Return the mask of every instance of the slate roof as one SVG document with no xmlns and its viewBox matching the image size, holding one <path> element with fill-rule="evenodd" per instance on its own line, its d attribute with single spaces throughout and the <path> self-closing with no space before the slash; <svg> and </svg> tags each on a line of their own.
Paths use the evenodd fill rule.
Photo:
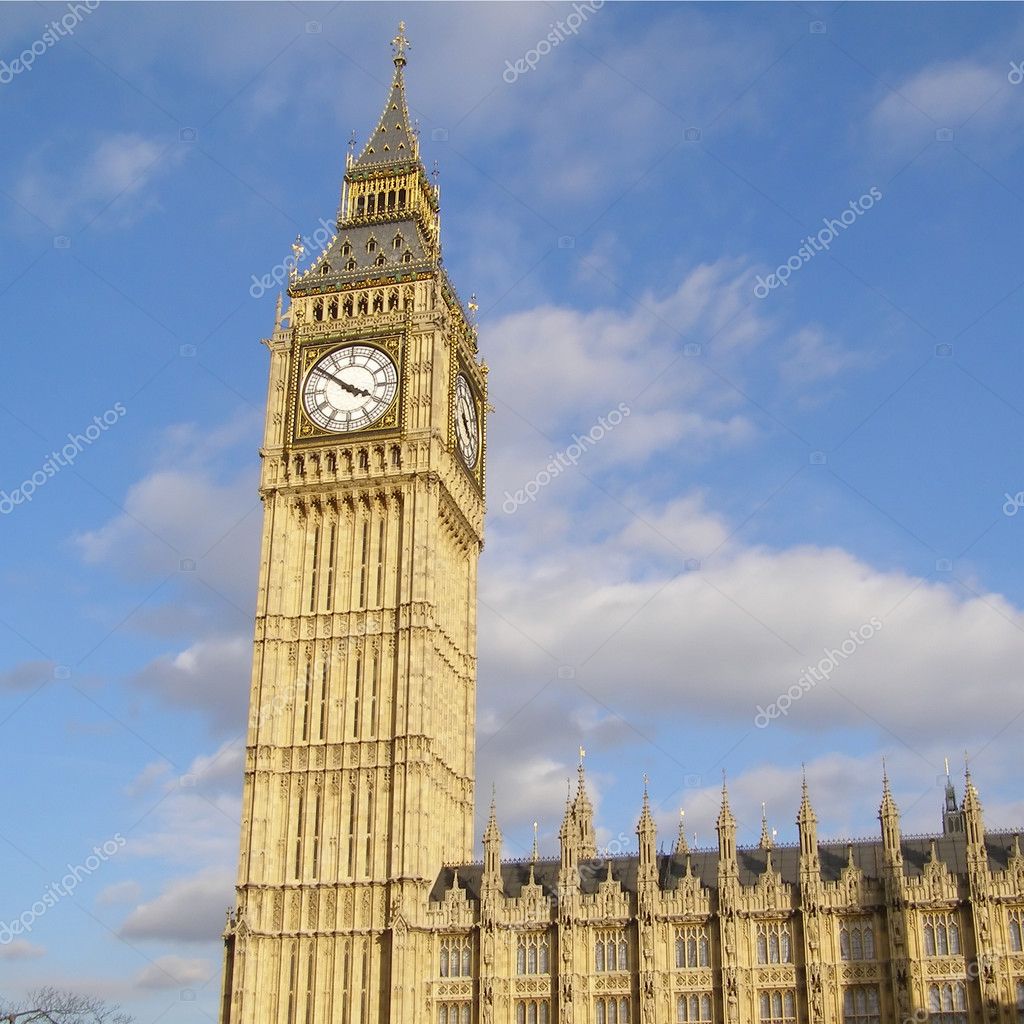
<svg viewBox="0 0 1024 1024">
<path fill-rule="evenodd" d="M 831 882 L 838 881 L 852 851 L 853 861 L 868 880 L 882 878 L 883 850 L 880 840 L 833 842 L 818 845 L 822 879 Z M 961 834 L 903 838 L 904 873 L 911 878 L 920 877 L 930 858 L 931 845 L 934 840 L 938 859 L 955 875 L 966 874 L 965 837 Z M 440 901 L 451 887 L 456 870 L 460 886 L 473 901 L 480 898 L 482 863 L 443 867 L 434 883 L 430 899 Z M 760 848 L 742 848 L 737 851 L 740 883 L 753 887 L 764 871 L 768 852 Z M 717 889 L 718 850 L 694 850 L 690 855 L 691 870 L 707 889 Z M 991 833 L 985 836 L 990 869 L 995 872 L 1004 871 L 1014 848 L 1015 834 Z M 775 846 L 771 851 L 773 868 L 780 873 L 784 883 L 798 885 L 799 846 Z M 512 898 L 518 897 L 529 878 L 531 863 L 527 860 L 504 863 L 501 867 L 505 895 Z M 673 854 L 658 856 L 659 881 L 662 889 L 674 890 L 686 871 L 686 856 Z M 620 883 L 625 891 L 635 893 L 637 889 L 638 860 L 637 856 L 611 857 L 612 878 Z M 579 867 L 582 893 L 594 894 L 607 875 L 608 860 L 583 861 Z M 547 894 L 557 892 L 560 859 L 542 859 L 534 863 L 534 878 Z"/>
<path fill-rule="evenodd" d="M 342 228 L 312 265 L 298 277 L 294 290 L 303 293 L 312 290 L 334 290 L 346 283 L 378 277 L 394 277 L 399 274 L 415 272 L 432 267 L 432 262 L 424 249 L 417 224 L 413 219 L 396 219 L 372 224 Z M 367 252 L 367 244 L 371 239 L 376 241 L 376 250 Z M 402 243 L 396 250 L 393 244 L 396 235 L 401 235 Z M 377 258 L 382 255 L 386 258 L 383 266 L 377 266 Z M 343 249 L 347 242 L 351 252 L 346 254 Z M 407 262 L 403 259 L 407 252 L 412 259 Z M 330 268 L 326 275 L 322 270 L 325 265 Z M 351 269 L 347 269 L 352 261 L 356 265 Z"/>
</svg>

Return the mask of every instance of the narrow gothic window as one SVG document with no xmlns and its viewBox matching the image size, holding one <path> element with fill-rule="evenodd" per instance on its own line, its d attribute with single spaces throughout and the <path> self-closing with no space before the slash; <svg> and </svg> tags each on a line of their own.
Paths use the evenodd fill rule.
<svg viewBox="0 0 1024 1024">
<path fill-rule="evenodd" d="M 346 270 L 350 271 L 355 270 L 357 265 L 355 259 L 350 258 L 346 264 Z M 349 302 L 349 314 L 351 314 L 351 305 Z"/>
<path fill-rule="evenodd" d="M 338 317 L 338 301 L 336 297 L 331 299 L 328 305 L 328 318 L 335 321 Z"/>
<path fill-rule="evenodd" d="M 322 299 L 318 299 L 314 303 L 313 309 L 314 321 L 322 321 L 324 313 L 324 304 Z"/>
<path fill-rule="evenodd" d="M 342 308 L 345 316 L 350 318 L 353 314 L 353 303 L 351 297 L 349 297 L 344 300 Z M 354 269 L 354 261 L 350 261 L 350 265 L 349 269 Z"/>
<path fill-rule="evenodd" d="M 312 860 L 313 878 L 319 877 L 319 869 L 321 842 L 322 812 L 322 798 L 320 792 L 316 791 L 314 802 L 313 828 L 312 847 Z"/>
<path fill-rule="evenodd" d="M 398 205 L 400 209 L 404 208 L 406 204 L 406 189 L 403 188 L 398 190 Z"/>
<path fill-rule="evenodd" d="M 1009 912 L 1009 934 L 1011 951 L 1016 952 L 1021 952 L 1024 947 L 1022 947 L 1022 923 L 1024 923 L 1024 912 L 1020 909 L 1014 909 Z"/>
<path fill-rule="evenodd" d="M 372 840 L 374 831 L 375 803 L 373 789 L 368 790 L 367 805 L 366 831 L 364 835 L 365 853 L 364 852 L 365 868 L 367 875 L 372 875 L 373 871 L 372 854 Z"/>
<path fill-rule="evenodd" d="M 367 198 L 366 211 L 368 215 L 373 215 L 375 211 L 375 194 L 369 194 Z"/>
<path fill-rule="evenodd" d="M 309 737 L 309 721 L 312 680 L 312 659 L 308 659 L 306 665 L 305 681 L 302 712 L 302 724 L 301 737 L 303 741 L 307 741 Z"/>
<path fill-rule="evenodd" d="M 328 551 L 328 563 L 326 577 L 326 597 L 325 602 L 327 611 L 332 611 L 334 581 L 336 550 L 336 544 L 337 524 L 332 522 L 330 527 Z"/>
<path fill-rule="evenodd" d="M 314 528 L 312 559 L 312 566 L 310 580 L 309 611 L 311 612 L 315 611 L 318 582 L 319 563 L 320 551 L 320 528 L 319 524 Z"/>
<path fill-rule="evenodd" d="M 371 253 L 376 252 L 377 244 L 375 239 L 371 238 L 366 244 L 366 249 L 367 253 Z"/>
<path fill-rule="evenodd" d="M 352 247 L 349 241 L 345 241 L 341 248 L 341 253 L 345 256 L 349 256 L 352 251 Z"/>
<path fill-rule="evenodd" d="M 296 878 L 301 877 L 302 859 L 302 849 L 303 835 L 305 823 L 305 808 L 304 793 L 300 791 L 297 804 L 296 829 L 294 873 Z"/>
<path fill-rule="evenodd" d="M 328 712 L 328 659 L 324 657 L 321 667 L 321 686 L 319 720 L 319 738 L 321 741 L 326 740 Z"/>
<path fill-rule="evenodd" d="M 394 249 L 400 249 L 402 245 L 403 239 L 401 233 L 398 233 L 394 236 L 392 244 Z"/>
<path fill-rule="evenodd" d="M 320 272 L 322 276 L 327 276 L 330 272 L 330 268 L 329 264 L 325 262 L 321 267 Z"/>
<path fill-rule="evenodd" d="M 388 209 L 389 211 L 394 209 L 396 204 L 396 194 L 394 190 L 390 190 L 388 194 Z"/>
<path fill-rule="evenodd" d="M 386 262 L 385 255 L 382 253 L 377 257 L 375 262 L 377 266 L 384 266 Z M 377 310 L 376 303 L 375 304 L 375 311 Z M 381 309 L 383 304 L 381 303 Z"/>
<path fill-rule="evenodd" d="M 399 298 L 397 289 L 392 289 L 389 294 L 388 301 L 388 311 L 396 311 L 399 306 Z"/>
<path fill-rule="evenodd" d="M 354 877 L 355 868 L 357 806 L 356 795 L 354 791 L 350 794 L 349 809 L 348 858 L 348 873 L 349 877 Z"/>
<path fill-rule="evenodd" d="M 298 965 L 298 952 L 297 945 L 293 945 L 291 950 L 289 972 L 288 997 L 288 1011 L 287 1018 L 289 1022 L 293 1021 L 295 1012 Z"/>
<path fill-rule="evenodd" d="M 353 702 L 353 713 L 352 732 L 353 738 L 359 738 L 360 712 L 360 707 L 362 684 L 362 659 L 361 654 L 357 653 L 355 659 L 355 672 Z"/>
<path fill-rule="evenodd" d="M 307 959 L 306 997 L 305 1020 L 306 1024 L 312 1024 L 314 1003 L 314 962 L 313 953 L 309 952 Z"/>
<path fill-rule="evenodd" d="M 359 297 L 358 304 L 358 313 L 364 315 L 368 313 L 368 296 L 364 293 Z"/>
</svg>

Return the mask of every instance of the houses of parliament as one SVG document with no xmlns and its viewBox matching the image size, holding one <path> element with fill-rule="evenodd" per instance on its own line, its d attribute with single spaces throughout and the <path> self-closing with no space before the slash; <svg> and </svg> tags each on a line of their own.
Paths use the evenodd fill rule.
<svg viewBox="0 0 1024 1024">
<path fill-rule="evenodd" d="M 583 768 L 563 816 L 559 857 L 505 861 L 494 803 L 483 835 L 484 862 L 473 863 L 477 578 L 484 523 L 487 381 L 473 320 L 448 278 L 441 255 L 438 188 L 425 171 L 405 100 L 406 39 L 402 30 L 394 42 L 394 75 L 382 114 L 361 152 L 348 154 L 333 240 L 293 275 L 267 344 L 270 366 L 260 488 L 264 511 L 236 898 L 224 935 L 221 1024 L 1002 1024 L 1024 1021 L 1024 857 L 1016 836 L 985 832 L 979 796 L 967 775 L 962 801 L 948 784 L 939 833 L 930 837 L 904 837 L 887 779 L 882 783 L 879 837 L 850 843 L 821 840 L 807 781 L 797 804 L 798 845 L 776 846 L 765 828 L 757 848 L 738 848 L 736 822 L 723 788 L 715 848 L 691 849 L 681 831 L 670 854 L 661 854 L 646 793 L 640 808 L 635 855 L 601 857 Z"/>
</svg>

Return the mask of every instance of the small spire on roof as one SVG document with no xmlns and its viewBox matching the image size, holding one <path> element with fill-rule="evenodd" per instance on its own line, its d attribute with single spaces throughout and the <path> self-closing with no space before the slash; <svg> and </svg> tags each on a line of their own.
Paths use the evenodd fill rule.
<svg viewBox="0 0 1024 1024">
<path fill-rule="evenodd" d="M 533 821 L 533 844 L 531 854 L 531 863 L 535 863 L 537 860 L 539 855 L 538 832 L 539 825 L 537 821 Z"/>
<path fill-rule="evenodd" d="M 766 805 L 763 801 L 761 805 L 762 810 L 761 825 L 761 830 L 759 842 L 759 848 L 770 851 L 772 846 L 772 835 L 769 831 L 766 815 Z"/>
<path fill-rule="evenodd" d="M 685 831 L 685 811 L 680 808 L 679 830 L 675 850 L 676 855 L 689 854 L 689 846 L 687 842 Z"/>
</svg>

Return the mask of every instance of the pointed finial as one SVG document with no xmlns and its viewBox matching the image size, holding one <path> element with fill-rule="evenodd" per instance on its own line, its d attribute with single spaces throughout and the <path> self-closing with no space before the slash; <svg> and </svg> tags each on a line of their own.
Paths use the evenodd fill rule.
<svg viewBox="0 0 1024 1024">
<path fill-rule="evenodd" d="M 415 138 L 419 139 L 420 129 L 420 122 L 418 118 L 413 120 L 412 128 L 412 132 Z"/>
<path fill-rule="evenodd" d="M 283 295 L 280 291 L 277 297 L 275 309 L 275 332 L 281 330 L 282 322 Z"/>
<path fill-rule="evenodd" d="M 407 62 L 405 56 L 407 50 L 411 49 L 411 45 L 405 35 L 405 22 L 400 20 L 399 25 L 398 33 L 392 41 L 392 45 L 394 54 L 394 62 L 397 68 L 403 68 Z"/>
<path fill-rule="evenodd" d="M 766 815 L 766 806 L 763 801 L 760 807 L 762 807 L 761 830 L 759 841 L 759 847 L 770 852 L 772 847 L 772 835 L 769 831 Z"/>
<path fill-rule="evenodd" d="M 676 855 L 689 854 L 689 848 L 686 837 L 685 830 L 685 811 L 680 808 L 679 831 L 675 851 Z"/>
<path fill-rule="evenodd" d="M 348 149 L 350 153 L 354 153 L 357 143 L 357 134 L 354 128 L 350 134 L 348 142 Z"/>
<path fill-rule="evenodd" d="M 535 863 L 539 857 L 538 822 L 534 820 L 533 825 L 533 844 L 531 854 L 531 863 Z"/>
<path fill-rule="evenodd" d="M 847 866 L 851 869 L 853 869 L 855 865 L 854 860 L 853 845 L 851 841 L 847 845 Z"/>
<path fill-rule="evenodd" d="M 293 259 L 289 268 L 289 277 L 293 282 L 296 278 L 298 273 L 298 265 L 304 253 L 304 246 L 302 242 L 301 234 L 297 234 L 295 240 L 292 244 Z"/>
<path fill-rule="evenodd" d="M 944 758 L 945 775 L 946 773 L 947 781 L 950 777 L 950 771 L 949 760 L 948 756 Z"/>
</svg>

